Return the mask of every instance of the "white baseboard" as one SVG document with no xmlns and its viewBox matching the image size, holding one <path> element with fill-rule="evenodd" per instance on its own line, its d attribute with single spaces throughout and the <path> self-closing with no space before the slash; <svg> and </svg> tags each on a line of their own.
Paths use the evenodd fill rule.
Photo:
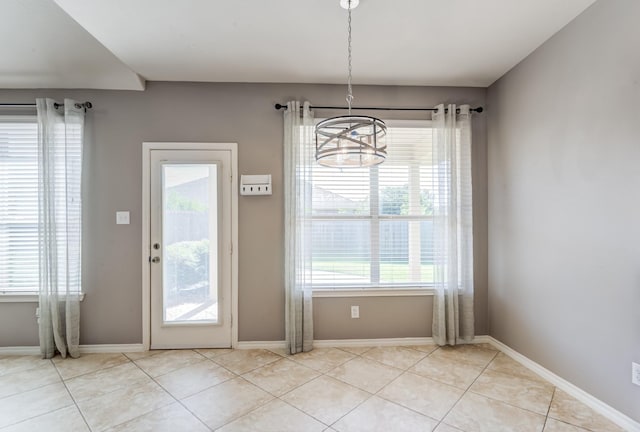
<svg viewBox="0 0 640 432">
<path fill-rule="evenodd" d="M 433 339 L 430 337 L 411 337 L 407 338 L 388 338 L 366 339 L 349 339 L 327 340 L 313 340 L 313 346 L 317 348 L 329 348 L 333 347 L 337 348 L 344 347 L 361 347 L 384 346 L 399 346 L 422 345 L 426 345 L 433 344 Z"/>
<path fill-rule="evenodd" d="M 477 336 L 474 336 L 474 338 L 472 342 L 470 343 L 474 344 L 478 344 L 483 343 L 491 344 L 494 339 L 490 336 L 486 335 L 481 335 Z"/>
<path fill-rule="evenodd" d="M 250 349 L 286 349 L 286 341 L 238 341 L 235 348 L 243 350 Z"/>
<path fill-rule="evenodd" d="M 483 336 L 487 342 L 522 365 L 534 372 L 558 388 L 564 391 L 597 412 L 626 430 L 630 432 L 640 432 L 640 424 L 634 420 L 581 389 L 509 347 L 491 336 Z"/>
<path fill-rule="evenodd" d="M 0 355 L 40 355 L 40 346 L 15 346 L 13 347 L 0 347 Z"/>
<path fill-rule="evenodd" d="M 414 337 L 412 338 L 390 338 L 356 339 L 320 340 L 313 341 L 314 347 L 318 348 L 343 347 L 393 346 L 428 345 L 433 343 L 432 337 Z M 146 350 L 143 344 L 99 344 L 95 345 L 80 345 L 80 353 L 107 353 L 130 352 L 142 352 Z M 235 349 L 282 349 L 286 348 L 286 341 L 239 341 Z M 17 346 L 13 347 L 0 347 L 0 355 L 40 355 L 40 350 L 38 346 Z M 473 343 L 491 343 L 489 336 L 476 336 Z"/>
<path fill-rule="evenodd" d="M 141 352 L 145 351 L 143 344 L 99 344 L 95 345 L 80 345 L 80 352 L 88 354 L 91 353 L 118 353 L 137 352 Z"/>
<path fill-rule="evenodd" d="M 145 351 L 143 344 L 99 344 L 95 345 L 80 345 L 80 353 L 84 354 L 95 353 L 112 353 L 135 352 L 140 352 Z M 0 347 L 0 355 L 40 355 L 40 346 L 18 346 L 16 347 Z"/>
<path fill-rule="evenodd" d="M 384 338 L 362 339 L 348 339 L 326 340 L 313 340 L 313 346 L 317 348 L 363 347 L 384 346 L 400 346 L 423 345 L 429 345 L 434 343 L 432 337 L 410 337 L 408 338 Z M 286 341 L 239 341 L 235 349 L 282 349 L 286 348 Z M 475 336 L 473 343 L 490 343 L 489 336 Z"/>
</svg>

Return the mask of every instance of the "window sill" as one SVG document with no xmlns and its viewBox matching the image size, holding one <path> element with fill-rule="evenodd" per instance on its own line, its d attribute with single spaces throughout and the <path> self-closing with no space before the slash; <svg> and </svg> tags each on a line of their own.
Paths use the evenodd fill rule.
<svg viewBox="0 0 640 432">
<path fill-rule="evenodd" d="M 317 298 L 356 297 L 389 297 L 412 296 L 434 296 L 434 290 L 430 288 L 387 289 L 365 288 L 363 289 L 314 289 L 312 297 Z"/>
<path fill-rule="evenodd" d="M 0 303 L 39 303 L 39 294 L 31 292 L 29 293 L 0 293 Z M 85 293 L 80 293 L 80 301 L 84 301 Z"/>
</svg>

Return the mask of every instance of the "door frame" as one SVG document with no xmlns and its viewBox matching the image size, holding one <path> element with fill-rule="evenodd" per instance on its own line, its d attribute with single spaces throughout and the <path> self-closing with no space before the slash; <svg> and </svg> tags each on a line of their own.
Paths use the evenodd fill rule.
<svg viewBox="0 0 640 432">
<path fill-rule="evenodd" d="M 209 150 L 230 151 L 231 157 L 231 237 L 231 340 L 232 348 L 236 348 L 238 344 L 238 254 L 238 177 L 237 173 L 238 159 L 237 143 L 172 142 L 142 142 L 142 254 L 141 258 L 142 272 L 142 344 L 145 351 L 150 350 L 151 324 L 151 279 L 150 274 L 151 270 L 149 259 L 151 255 L 150 234 L 151 199 L 151 150 Z"/>
</svg>

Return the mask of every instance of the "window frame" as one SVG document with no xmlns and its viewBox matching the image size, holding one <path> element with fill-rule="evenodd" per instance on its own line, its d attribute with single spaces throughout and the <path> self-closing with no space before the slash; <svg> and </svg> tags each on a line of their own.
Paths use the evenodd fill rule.
<svg viewBox="0 0 640 432">
<path fill-rule="evenodd" d="M 20 290 L 4 290 L 0 289 L 0 302 L 10 302 L 37 301 L 38 297 L 38 287 L 36 286 L 30 289 Z M 37 116 L 35 115 L 24 114 L 26 115 L 0 115 L 0 124 L 9 123 L 27 123 L 37 125 Z"/>
<path fill-rule="evenodd" d="M 0 303 L 39 303 L 39 287 L 36 286 L 31 289 L 19 290 L 0 290 Z M 23 123 L 32 123 L 38 125 L 37 114 L 23 114 L 21 115 L 0 115 L 0 123 L 20 122 Z M 79 297 L 80 301 L 83 301 L 85 296 L 85 292 L 80 292 Z M 60 298 L 64 300 L 65 294 L 60 294 Z"/>
<path fill-rule="evenodd" d="M 310 220 L 337 220 L 344 221 L 365 220 L 370 221 L 370 245 L 372 258 L 374 253 L 378 255 L 377 259 L 370 259 L 370 280 L 376 279 L 378 285 L 343 285 L 337 286 L 329 284 L 312 285 L 312 297 L 377 297 L 400 296 L 434 296 L 434 282 L 398 284 L 380 284 L 380 277 L 379 242 L 381 235 L 380 222 L 385 220 L 404 221 L 424 221 L 433 220 L 433 215 L 418 216 L 386 215 L 380 215 L 379 196 L 379 186 L 380 186 L 378 165 L 370 167 L 370 177 L 375 179 L 369 182 L 370 191 L 369 210 L 369 215 L 342 215 L 334 216 L 328 215 L 312 216 Z M 419 120 L 383 120 L 388 128 L 432 128 L 433 120 L 427 119 Z M 411 173 L 409 173 L 408 181 L 409 194 L 411 190 Z M 324 119 L 315 119 L 317 124 Z M 415 166 L 419 173 L 420 165 Z"/>
</svg>

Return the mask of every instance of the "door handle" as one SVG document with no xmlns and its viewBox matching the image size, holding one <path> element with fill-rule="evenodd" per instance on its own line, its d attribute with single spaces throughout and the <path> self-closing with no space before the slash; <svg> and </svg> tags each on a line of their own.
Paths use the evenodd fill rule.
<svg viewBox="0 0 640 432">
<path fill-rule="evenodd" d="M 151 262 L 155 263 L 159 263 L 160 261 L 160 257 L 156 256 L 157 257 L 153 257 L 151 260 Z"/>
</svg>

